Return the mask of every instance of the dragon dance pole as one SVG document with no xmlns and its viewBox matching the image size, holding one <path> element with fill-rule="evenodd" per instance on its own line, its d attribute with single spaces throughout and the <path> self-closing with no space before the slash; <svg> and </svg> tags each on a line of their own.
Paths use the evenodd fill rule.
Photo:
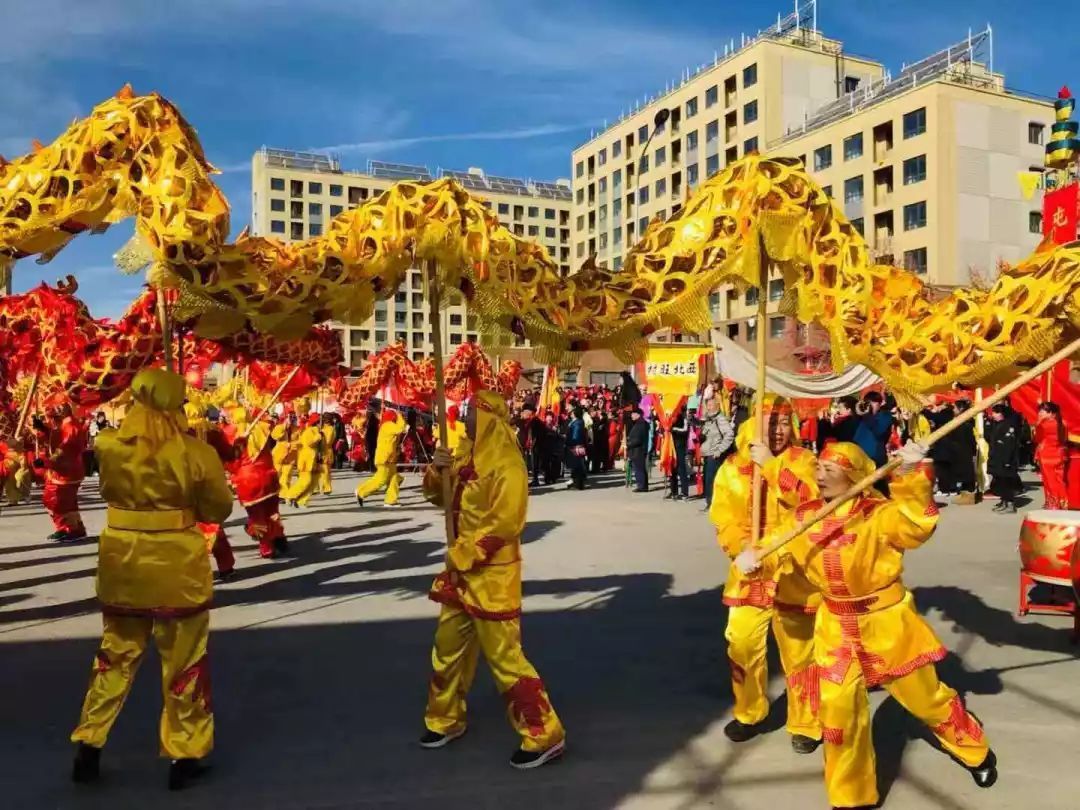
<svg viewBox="0 0 1080 810">
<path fill-rule="evenodd" d="M 928 448 L 960 426 L 974 418 L 1030 381 L 1035 379 L 1059 362 L 1070 357 L 1080 351 L 1080 337 L 998 390 L 988 397 L 952 419 L 931 433 L 922 444 Z M 781 549 L 801 534 L 830 515 L 845 503 L 887 476 L 901 464 L 901 459 L 896 457 L 869 476 L 854 484 L 842 494 L 822 506 L 797 526 L 783 535 L 756 555 L 759 560 Z"/>
<path fill-rule="evenodd" d="M 425 275 L 427 280 L 430 303 L 430 316 L 432 336 L 435 386 L 435 396 L 434 405 L 436 409 L 440 447 L 448 448 L 448 430 L 446 416 L 444 372 L 440 304 L 440 289 L 437 261 L 433 259 L 425 260 Z M 452 502 L 453 498 L 449 471 L 444 469 L 441 473 L 441 483 L 445 530 L 448 544 L 454 541 L 454 524 L 452 510 Z"/>
<path fill-rule="evenodd" d="M 163 353 L 166 370 L 170 372 L 174 371 L 172 338 L 172 334 L 166 297 L 166 291 L 164 287 L 159 287 L 157 291 L 157 309 L 162 335 Z"/>
<path fill-rule="evenodd" d="M 277 388 L 268 404 L 263 408 L 260 411 L 248 426 L 243 435 L 243 439 L 247 439 L 256 425 L 275 405 L 286 388 L 292 381 L 302 366 L 297 365 Z"/>
<path fill-rule="evenodd" d="M 760 271 L 759 275 L 756 322 L 757 326 L 756 335 L 757 386 L 755 394 L 754 439 L 759 442 L 768 442 L 765 412 L 766 363 L 766 319 L 768 276 L 768 256 L 766 252 L 763 238 L 759 236 Z M 764 493 L 761 467 L 755 464 L 753 469 L 751 503 L 751 533 L 750 542 L 753 546 L 760 540 L 762 529 L 762 517 Z"/>
<path fill-rule="evenodd" d="M 18 441 L 23 431 L 29 411 L 35 397 L 39 382 L 42 368 L 42 363 L 39 364 L 33 375 L 27 394 L 26 398 L 22 404 L 14 430 L 13 441 Z"/>
</svg>

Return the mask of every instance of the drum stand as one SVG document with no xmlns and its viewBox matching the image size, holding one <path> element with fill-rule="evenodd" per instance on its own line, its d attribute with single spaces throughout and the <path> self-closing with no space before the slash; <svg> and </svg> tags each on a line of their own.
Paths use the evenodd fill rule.
<svg viewBox="0 0 1080 810">
<path fill-rule="evenodd" d="M 1029 590 L 1037 584 L 1065 588 L 1069 586 L 1035 577 L 1022 568 L 1020 572 L 1018 616 L 1024 616 L 1031 612 L 1069 615 L 1073 617 L 1073 628 L 1071 636 L 1071 644 L 1080 643 L 1080 606 L 1075 598 L 1068 602 L 1052 603 L 1032 602 L 1029 597 Z"/>
</svg>

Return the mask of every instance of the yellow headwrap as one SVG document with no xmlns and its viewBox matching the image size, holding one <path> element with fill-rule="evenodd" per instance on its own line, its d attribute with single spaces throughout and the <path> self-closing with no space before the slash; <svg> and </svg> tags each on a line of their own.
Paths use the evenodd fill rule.
<svg viewBox="0 0 1080 810">
<path fill-rule="evenodd" d="M 160 369 L 141 370 L 133 379 L 130 390 L 134 402 L 124 418 L 119 429 L 121 439 L 142 438 L 153 448 L 160 448 L 171 440 L 179 438 L 187 429 L 187 422 L 182 411 L 185 395 L 185 382 L 182 376 Z"/>
<path fill-rule="evenodd" d="M 506 402 L 499 393 L 481 389 L 474 397 L 470 406 L 476 409 L 476 433 L 472 450 L 473 466 L 479 476 L 492 472 L 500 466 L 515 462 L 524 463 L 513 428 L 509 425 L 509 414 Z"/>
<path fill-rule="evenodd" d="M 843 469 L 848 478 L 854 483 L 874 473 L 876 468 L 875 462 L 857 445 L 849 442 L 832 442 L 825 447 L 819 457 L 819 461 L 832 463 Z"/>
</svg>

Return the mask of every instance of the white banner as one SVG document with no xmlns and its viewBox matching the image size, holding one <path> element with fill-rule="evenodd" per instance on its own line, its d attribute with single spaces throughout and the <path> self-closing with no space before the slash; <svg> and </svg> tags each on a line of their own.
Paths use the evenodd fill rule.
<svg viewBox="0 0 1080 810">
<path fill-rule="evenodd" d="M 790 398 L 831 398 L 856 394 L 868 387 L 881 383 L 881 378 L 862 365 L 853 365 L 840 374 L 834 373 L 807 375 L 780 371 L 770 367 L 766 368 L 767 391 Z M 755 389 L 757 384 L 757 362 L 755 356 L 745 348 L 726 337 L 719 336 L 719 346 L 715 352 L 716 367 L 722 376 L 750 389 Z"/>
</svg>

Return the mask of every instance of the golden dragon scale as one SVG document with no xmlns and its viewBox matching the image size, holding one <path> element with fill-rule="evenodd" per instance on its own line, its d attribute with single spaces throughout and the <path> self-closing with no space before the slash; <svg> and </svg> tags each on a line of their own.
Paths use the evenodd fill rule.
<svg viewBox="0 0 1080 810">
<path fill-rule="evenodd" d="M 335 217 L 322 236 L 291 244 L 244 234 L 231 243 L 228 206 L 194 132 L 172 104 L 156 94 L 136 96 L 126 87 L 50 144 L 0 167 L 0 257 L 52 256 L 79 232 L 131 217 L 160 265 L 181 282 L 201 314 L 197 331 L 214 337 L 241 329 L 246 318 L 258 330 L 286 338 L 302 335 L 311 324 L 331 318 L 355 324 L 369 317 L 375 300 L 393 295 L 409 267 L 424 259 L 437 261 L 444 284 L 460 288 L 484 323 L 504 327 L 539 344 L 538 358 L 551 362 L 590 348 L 611 348 L 625 359 L 642 356 L 650 332 L 677 323 L 690 332 L 708 329 L 707 294 L 722 283 L 757 285 L 763 258 L 781 265 L 789 288 L 783 311 L 823 324 L 831 337 L 834 366 L 860 361 L 882 375 L 898 392 L 914 394 L 990 380 L 1013 365 L 1045 353 L 1080 322 L 1076 304 L 1078 247 L 1045 247 L 1001 275 L 990 291 L 958 290 L 936 301 L 917 276 L 870 262 L 864 241 L 797 160 L 747 157 L 707 180 L 672 219 L 652 223 L 617 274 L 590 264 L 564 280 L 543 247 L 516 237 L 453 179 L 398 183 L 371 202 Z"/>
</svg>

